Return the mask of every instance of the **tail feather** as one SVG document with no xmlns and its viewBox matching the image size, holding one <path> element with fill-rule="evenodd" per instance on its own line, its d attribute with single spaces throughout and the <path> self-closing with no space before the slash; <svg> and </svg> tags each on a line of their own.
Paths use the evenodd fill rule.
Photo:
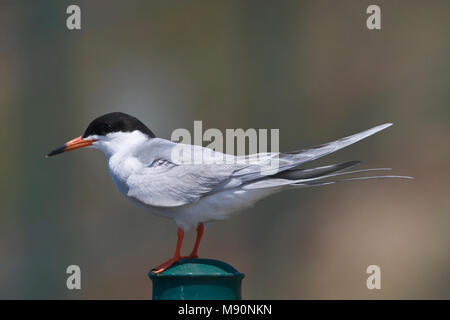
<svg viewBox="0 0 450 320">
<path fill-rule="evenodd" d="M 351 161 L 318 168 L 308 169 L 298 169 L 299 166 L 337 151 L 355 143 L 391 126 L 393 123 L 386 123 L 341 139 L 310 148 L 287 153 L 265 154 L 260 162 L 236 170 L 233 174 L 234 177 L 238 178 L 243 185 L 242 189 L 253 189 L 274 188 L 287 186 L 304 187 L 331 184 L 343 181 L 361 180 L 381 178 L 399 178 L 412 179 L 411 177 L 390 175 L 349 178 L 336 181 L 323 181 L 326 179 L 338 176 L 372 171 L 389 170 L 391 168 L 382 168 L 368 169 L 353 171 L 345 171 L 361 163 L 358 161 Z M 276 158 L 278 166 L 272 168 L 272 160 Z"/>
<path fill-rule="evenodd" d="M 360 164 L 360 161 L 350 161 L 343 163 L 310 169 L 301 169 L 285 171 L 247 184 L 243 188 L 248 190 L 253 189 L 269 188 L 286 186 L 303 187 L 315 186 L 332 184 L 337 182 L 372 179 L 379 178 L 399 178 L 412 179 L 412 177 L 406 176 L 389 175 L 377 176 L 370 176 L 349 178 L 333 181 L 323 181 L 323 180 L 335 177 L 352 174 L 376 171 L 391 170 L 391 168 L 374 168 L 349 171 L 345 171 Z"/>
<path fill-rule="evenodd" d="M 293 180 L 308 179 L 315 178 L 327 175 L 333 173 L 338 172 L 352 168 L 359 165 L 362 161 L 350 161 L 346 162 L 337 164 L 309 169 L 292 169 L 280 172 L 270 177 L 275 178 Z"/>
<path fill-rule="evenodd" d="M 328 185 L 337 183 L 344 182 L 359 180 L 381 179 L 388 178 L 412 179 L 414 179 L 415 178 L 408 176 L 387 175 L 383 175 L 385 176 L 371 176 L 359 177 L 349 178 L 332 181 L 324 181 L 326 182 L 318 181 L 314 181 L 303 183 L 299 183 L 291 184 L 291 186 L 298 187 L 310 187 Z"/>
<path fill-rule="evenodd" d="M 252 160 L 260 158 L 260 162 L 243 167 L 237 170 L 233 174 L 233 176 L 239 178 L 243 183 L 247 182 L 251 183 L 261 178 L 270 176 L 289 170 L 337 151 L 353 144 L 391 126 L 393 123 L 386 123 L 367 130 L 327 143 L 310 148 L 290 152 L 267 154 L 258 154 L 244 157 L 243 160 Z M 276 160 L 277 166 L 273 167 L 271 162 Z"/>
</svg>

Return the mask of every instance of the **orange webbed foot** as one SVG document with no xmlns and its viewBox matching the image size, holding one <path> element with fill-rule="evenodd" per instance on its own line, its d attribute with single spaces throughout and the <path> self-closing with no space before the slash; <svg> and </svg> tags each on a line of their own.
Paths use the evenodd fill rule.
<svg viewBox="0 0 450 320">
<path fill-rule="evenodd" d="M 170 259 L 159 266 L 153 269 L 153 273 L 158 274 L 166 270 L 172 266 L 174 264 L 180 260 L 180 258 L 173 258 L 171 259 Z"/>
</svg>

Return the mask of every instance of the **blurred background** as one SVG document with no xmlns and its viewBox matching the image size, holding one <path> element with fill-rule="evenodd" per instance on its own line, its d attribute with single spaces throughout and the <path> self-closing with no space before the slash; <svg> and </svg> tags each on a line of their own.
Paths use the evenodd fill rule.
<svg viewBox="0 0 450 320">
<path fill-rule="evenodd" d="M 313 164 L 319 165 L 348 160 L 363 160 L 363 167 L 392 167 L 394 174 L 415 176 L 415 180 L 374 180 L 283 192 L 259 202 L 256 206 L 226 221 L 209 225 L 200 249 L 200 256 L 224 260 L 246 274 L 243 286 L 244 299 L 419 299 L 450 298 L 450 201 L 449 197 L 450 81 L 450 1 L 124 1 L 0 1 L 0 102 L 2 155 L 0 159 L 0 299 L 46 299 L 151 299 L 151 281 L 146 277 L 149 270 L 172 256 L 176 240 L 176 225 L 171 221 L 150 215 L 131 205 L 113 186 L 102 153 L 87 149 L 45 160 L 44 156 L 49 150 L 82 133 L 93 118 L 111 111 L 124 111 L 141 119 L 160 137 L 168 139 L 175 128 L 193 129 L 193 120 L 203 120 L 203 128 L 280 128 L 280 150 L 288 151 L 327 142 L 385 122 L 394 122 L 393 127 Z M 81 6 L 82 31 L 69 31 L 66 27 L 66 7 L 72 3 Z M 381 6 L 382 30 L 370 32 L 366 27 L 366 9 L 371 3 Z M 66 290 L 66 268 L 73 263 L 82 269 L 82 290 Z M 366 267 L 373 264 L 381 266 L 381 290 L 366 289 Z M 192 249 L 195 231 L 186 236 L 183 253 Z"/>
</svg>

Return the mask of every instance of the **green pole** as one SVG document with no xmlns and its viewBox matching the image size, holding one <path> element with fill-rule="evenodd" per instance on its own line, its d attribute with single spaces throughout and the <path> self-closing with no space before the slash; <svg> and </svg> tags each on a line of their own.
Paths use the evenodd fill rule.
<svg viewBox="0 0 450 320">
<path fill-rule="evenodd" d="M 149 276 L 153 284 L 153 291 L 152 298 L 155 300 L 241 300 L 241 282 L 245 275 L 239 272 L 229 264 L 218 260 L 206 259 L 186 259 L 179 262 L 165 271 L 159 274 L 150 272 Z"/>
</svg>

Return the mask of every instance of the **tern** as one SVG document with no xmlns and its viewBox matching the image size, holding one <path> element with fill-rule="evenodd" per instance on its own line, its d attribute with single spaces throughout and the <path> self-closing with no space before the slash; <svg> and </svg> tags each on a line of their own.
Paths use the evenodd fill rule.
<svg viewBox="0 0 450 320">
<path fill-rule="evenodd" d="M 331 184 L 344 181 L 384 178 L 412 178 L 405 176 L 384 175 L 343 178 L 336 180 L 338 176 L 378 170 L 389 170 L 389 168 L 381 168 L 349 171 L 361 161 L 350 161 L 314 168 L 298 168 L 302 165 L 346 147 L 372 135 L 392 125 L 391 123 L 386 123 L 347 137 L 314 147 L 291 152 L 261 153 L 243 156 L 229 155 L 200 146 L 177 143 L 156 137 L 152 131 L 137 118 L 122 112 L 113 112 L 98 117 L 89 124 L 83 135 L 69 141 L 62 146 L 50 152 L 47 157 L 85 147 L 98 149 L 104 153 L 112 180 L 120 192 L 130 201 L 146 211 L 159 216 L 173 219 L 178 227 L 176 248 L 173 257 L 154 269 L 154 273 L 161 273 L 181 259 L 198 257 L 198 250 L 206 223 L 221 220 L 267 196 L 288 188 L 300 188 Z M 195 226 L 197 234 L 192 252 L 187 256 L 181 256 L 180 252 L 185 230 L 189 229 Z"/>
</svg>

